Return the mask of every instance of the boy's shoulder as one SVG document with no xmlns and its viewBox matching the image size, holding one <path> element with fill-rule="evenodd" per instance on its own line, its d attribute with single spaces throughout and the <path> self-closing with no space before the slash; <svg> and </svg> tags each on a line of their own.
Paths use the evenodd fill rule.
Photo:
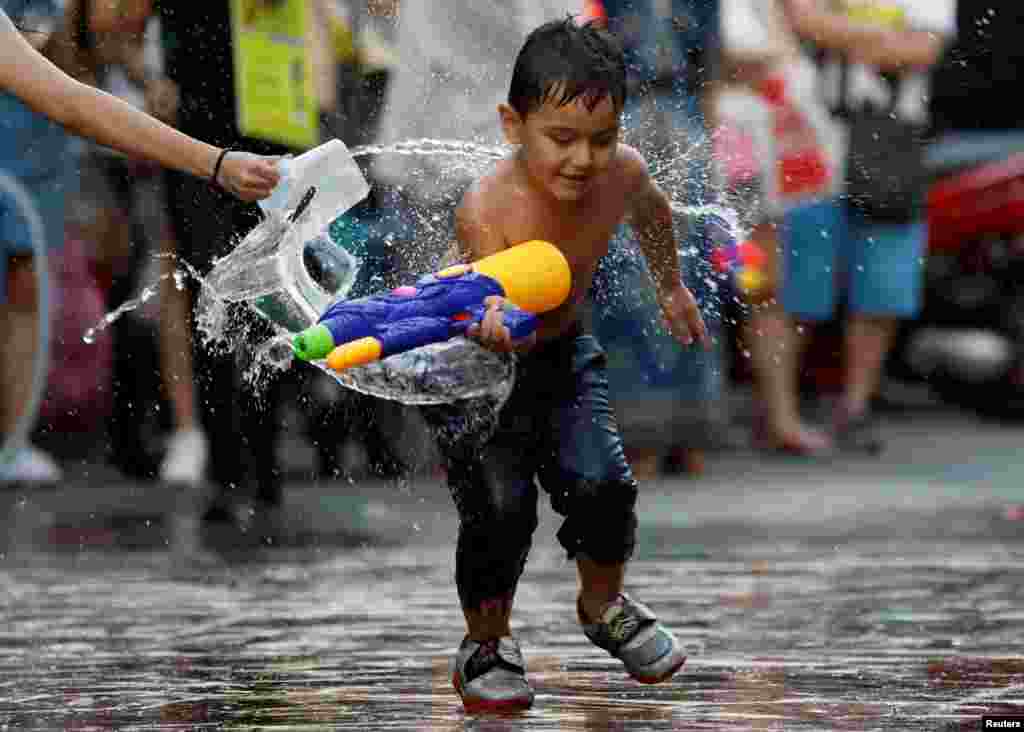
<svg viewBox="0 0 1024 732">
<path fill-rule="evenodd" d="M 503 162 L 490 172 L 476 179 L 463 194 L 458 211 L 460 217 L 481 221 L 490 221 L 499 220 L 509 207 L 513 187 L 512 172 Z"/>
<path fill-rule="evenodd" d="M 635 185 L 641 183 L 649 178 L 649 171 L 647 163 L 644 157 L 636 148 L 624 143 L 619 143 L 616 156 L 617 174 L 621 176 L 626 183 Z"/>
</svg>

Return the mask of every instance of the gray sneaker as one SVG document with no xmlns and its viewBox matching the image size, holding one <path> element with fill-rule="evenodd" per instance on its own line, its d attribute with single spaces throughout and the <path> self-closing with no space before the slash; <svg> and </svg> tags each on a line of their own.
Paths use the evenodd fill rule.
<svg viewBox="0 0 1024 732">
<path fill-rule="evenodd" d="M 452 660 L 452 681 L 463 702 L 466 712 L 513 712 L 528 709 L 534 701 L 534 692 L 525 676 L 525 664 L 518 642 L 510 636 L 478 642 L 465 638 Z"/>
<path fill-rule="evenodd" d="M 622 662 L 630 676 L 642 683 L 653 684 L 666 680 L 678 671 L 686 661 L 686 657 L 674 635 L 665 628 L 645 605 L 635 602 L 623 593 L 614 601 L 605 606 L 598 621 L 592 622 L 587 619 L 579 599 L 577 605 L 578 614 L 585 634 L 592 642 Z"/>
</svg>

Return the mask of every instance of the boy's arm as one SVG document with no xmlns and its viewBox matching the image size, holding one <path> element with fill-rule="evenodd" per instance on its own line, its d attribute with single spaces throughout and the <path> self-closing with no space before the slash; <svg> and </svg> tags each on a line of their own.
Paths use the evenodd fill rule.
<svg viewBox="0 0 1024 732">
<path fill-rule="evenodd" d="M 942 34 L 924 30 L 887 27 L 854 21 L 844 13 L 832 10 L 819 0 L 784 0 L 785 9 L 794 29 L 800 37 L 809 40 L 820 47 L 846 53 L 852 61 L 876 67 L 884 71 L 896 71 L 907 68 L 927 68 L 937 63 L 946 41 Z"/>
<path fill-rule="evenodd" d="M 624 175 L 630 183 L 630 203 L 629 216 L 655 285 L 657 297 L 670 330 L 677 339 L 688 345 L 695 338 L 707 346 L 706 329 L 694 297 L 683 283 L 673 228 L 672 210 L 668 197 L 650 176 L 645 163 L 636 151 L 621 144 L 619 154 L 624 166 Z"/>
<path fill-rule="evenodd" d="M 455 226 L 457 259 L 468 264 L 508 248 L 500 229 L 493 221 L 494 217 L 486 203 L 486 196 L 479 183 L 466 193 L 456 212 Z M 503 298 L 491 297 L 486 300 L 489 309 L 480 324 L 471 326 L 466 335 L 478 340 L 485 347 L 497 352 L 507 352 L 529 349 L 535 343 L 535 334 L 521 342 L 513 343 L 509 329 L 503 324 Z"/>
<path fill-rule="evenodd" d="M 466 193 L 456 211 L 455 222 L 456 241 L 454 245 L 457 249 L 459 260 L 469 263 L 499 252 L 507 248 L 504 238 L 499 228 L 491 223 L 488 213 L 484 193 L 478 183 Z"/>
</svg>

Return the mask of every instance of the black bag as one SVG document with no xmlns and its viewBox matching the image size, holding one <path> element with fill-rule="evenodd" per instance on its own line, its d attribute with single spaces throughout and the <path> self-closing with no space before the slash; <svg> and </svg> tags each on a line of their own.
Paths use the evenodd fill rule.
<svg viewBox="0 0 1024 732">
<path fill-rule="evenodd" d="M 920 124 L 899 119 L 894 111 L 899 90 L 899 80 L 893 82 L 892 105 L 887 109 L 864 107 L 855 110 L 847 109 L 844 115 L 849 127 L 845 190 L 849 204 L 874 220 L 893 222 L 909 222 L 919 215 L 927 182 L 927 176 L 924 160 L 924 128 Z"/>
</svg>

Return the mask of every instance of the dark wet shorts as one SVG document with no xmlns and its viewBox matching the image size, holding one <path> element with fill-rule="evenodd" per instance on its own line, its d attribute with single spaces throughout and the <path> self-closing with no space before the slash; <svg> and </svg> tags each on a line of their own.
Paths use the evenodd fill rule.
<svg viewBox="0 0 1024 732">
<path fill-rule="evenodd" d="M 579 552 L 600 563 L 621 563 L 630 557 L 635 546 L 637 485 L 625 457 L 618 429 L 609 403 L 605 353 L 595 339 L 577 327 L 562 338 L 539 347 L 519 360 L 514 390 L 497 417 L 497 425 L 487 423 L 487 405 L 462 405 L 425 409 L 425 417 L 436 428 L 451 491 L 461 518 L 456 577 L 464 606 L 475 607 L 479 602 L 513 590 L 521 574 L 537 523 L 538 486 L 548 493 L 553 509 L 565 518 L 557 537 L 571 559 Z"/>
</svg>

